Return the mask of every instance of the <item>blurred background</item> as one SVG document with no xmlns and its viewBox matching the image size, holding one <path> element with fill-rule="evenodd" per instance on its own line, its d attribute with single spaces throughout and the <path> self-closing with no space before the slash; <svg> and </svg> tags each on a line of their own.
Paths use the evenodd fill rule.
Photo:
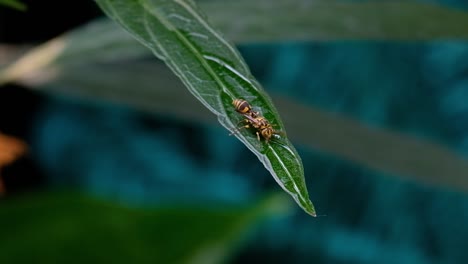
<svg viewBox="0 0 468 264">
<path fill-rule="evenodd" d="M 464 0 L 428 1 L 241 1 L 234 7 L 215 1 L 197 1 L 210 19 L 239 49 L 254 75 L 272 96 L 283 118 L 291 140 L 296 145 L 304 164 L 309 193 L 320 217 L 312 218 L 301 210 L 282 190 L 253 154 L 216 122 L 215 117 L 200 105 L 163 64 L 103 16 L 93 1 L 25 1 L 26 11 L 0 6 L 0 263 L 120 262 L 157 263 L 468 263 L 468 217 L 468 5 Z"/>
</svg>

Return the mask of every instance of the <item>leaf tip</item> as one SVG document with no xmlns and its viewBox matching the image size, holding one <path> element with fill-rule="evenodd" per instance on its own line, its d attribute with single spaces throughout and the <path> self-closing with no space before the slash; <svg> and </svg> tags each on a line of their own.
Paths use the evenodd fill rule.
<svg viewBox="0 0 468 264">
<path fill-rule="evenodd" d="M 317 217 L 317 215 L 314 207 L 312 206 L 314 205 L 310 206 L 312 207 L 304 208 L 306 213 L 307 213 L 313 217 Z"/>
</svg>

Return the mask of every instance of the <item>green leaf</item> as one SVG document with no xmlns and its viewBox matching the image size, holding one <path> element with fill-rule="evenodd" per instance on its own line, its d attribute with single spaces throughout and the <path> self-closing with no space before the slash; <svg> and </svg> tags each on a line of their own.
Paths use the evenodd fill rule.
<svg viewBox="0 0 468 264">
<path fill-rule="evenodd" d="M 287 198 L 282 194 L 276 194 L 255 202 L 248 206 L 232 206 L 227 205 L 202 207 L 192 207 L 174 204 L 152 209 L 130 208 L 74 193 L 38 193 L 2 200 L 0 207 L 0 225 L 2 229 L 0 263 L 95 263 L 99 262 L 118 263 L 221 263 L 225 262 L 249 232 L 262 220 L 268 217 L 285 215 L 292 207 Z"/>
<path fill-rule="evenodd" d="M 271 100 L 251 74 L 247 66 L 236 49 L 222 37 L 223 36 L 209 25 L 204 16 L 193 2 L 182 0 L 169 1 L 157 0 L 152 1 L 96 0 L 106 14 L 119 23 L 139 41 L 153 51 L 155 55 L 164 61 L 182 81 L 193 95 L 208 109 L 216 115 L 220 123 L 230 131 L 236 131 L 239 122 L 244 119 L 237 113 L 232 105 L 232 101 L 237 98 L 242 98 L 250 102 L 274 127 L 285 133 L 285 129 Z M 302 162 L 297 152 L 286 136 L 279 136 L 269 143 L 258 141 L 254 133 L 246 129 L 233 134 L 253 152 L 270 172 L 279 185 L 309 214 L 316 215 L 313 205 L 309 198 L 305 182 Z"/>
<path fill-rule="evenodd" d="M 25 11 L 27 8 L 27 6 L 21 2 L 17 0 L 0 0 L 0 5 L 2 5 L 7 6 L 20 11 Z"/>
</svg>

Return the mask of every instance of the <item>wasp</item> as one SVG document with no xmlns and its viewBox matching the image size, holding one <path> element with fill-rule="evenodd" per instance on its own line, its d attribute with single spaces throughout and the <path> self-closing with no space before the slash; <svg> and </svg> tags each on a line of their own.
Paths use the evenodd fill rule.
<svg viewBox="0 0 468 264">
<path fill-rule="evenodd" d="M 246 124 L 239 128 L 248 128 L 253 127 L 256 131 L 257 138 L 260 142 L 261 139 L 260 136 L 264 138 L 267 144 L 274 134 L 283 134 L 279 131 L 276 131 L 267 119 L 259 114 L 259 112 L 253 111 L 251 106 L 246 100 L 240 99 L 235 99 L 232 103 L 236 111 L 241 114 L 246 118 L 242 121 Z"/>
</svg>

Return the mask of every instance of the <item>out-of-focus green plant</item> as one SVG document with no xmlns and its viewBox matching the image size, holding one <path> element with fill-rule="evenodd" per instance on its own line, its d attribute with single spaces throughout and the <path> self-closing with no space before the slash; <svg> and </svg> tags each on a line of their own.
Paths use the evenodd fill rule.
<svg viewBox="0 0 468 264">
<path fill-rule="evenodd" d="M 202 264 L 220 263 L 231 255 L 240 241 L 260 220 L 272 215 L 284 214 L 293 208 L 284 195 L 272 195 L 245 207 L 220 205 L 209 208 L 205 207 L 169 205 L 166 207 L 154 209 L 142 209 L 128 208 L 105 202 L 75 193 L 59 193 L 51 192 L 30 194 L 20 198 L 12 198 L 5 203 L 0 203 L 0 225 L 2 229 L 2 236 L 0 240 L 0 263 L 7 263 L 93 263 L 99 261 L 114 263 L 198 263 Z"/>
<path fill-rule="evenodd" d="M 20 1 L 16 0 L 0 0 L 0 5 L 7 6 L 14 9 L 22 11 L 25 11 L 27 8 L 27 6 Z"/>
</svg>

